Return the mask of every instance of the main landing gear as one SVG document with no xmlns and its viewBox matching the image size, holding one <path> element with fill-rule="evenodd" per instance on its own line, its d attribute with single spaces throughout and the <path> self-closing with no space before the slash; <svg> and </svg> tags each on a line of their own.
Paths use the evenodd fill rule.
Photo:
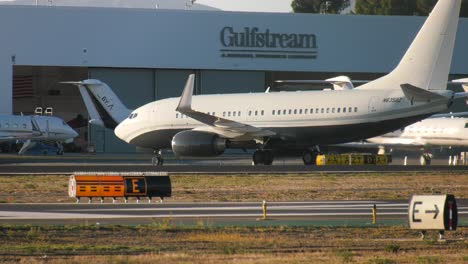
<svg viewBox="0 0 468 264">
<path fill-rule="evenodd" d="M 154 165 L 158 166 L 162 166 L 164 162 L 164 158 L 162 156 L 162 151 L 160 150 L 154 150 L 153 154 L 152 163 Z"/>
<path fill-rule="evenodd" d="M 252 160 L 252 165 L 258 165 L 262 164 L 267 165 L 272 165 L 274 159 L 273 152 L 269 150 L 256 150 L 253 155 Z"/>
</svg>

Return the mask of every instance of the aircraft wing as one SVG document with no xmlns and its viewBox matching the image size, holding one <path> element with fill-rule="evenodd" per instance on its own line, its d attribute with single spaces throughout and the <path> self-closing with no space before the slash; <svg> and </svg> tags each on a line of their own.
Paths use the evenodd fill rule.
<svg viewBox="0 0 468 264">
<path fill-rule="evenodd" d="M 253 138 L 276 135 L 274 132 L 266 130 L 253 126 L 247 124 L 201 112 L 195 110 L 191 107 L 194 84 L 194 74 L 191 74 L 188 79 L 176 110 L 181 113 L 202 123 L 210 127 L 201 127 L 193 129 L 195 130 L 212 132 L 228 138 L 233 138 L 246 137 Z"/>
<path fill-rule="evenodd" d="M 420 140 L 395 138 L 391 140 L 386 140 L 382 142 L 374 142 L 368 141 L 356 142 L 352 142 L 340 144 L 334 144 L 333 146 L 349 148 L 361 148 L 366 149 L 371 148 L 375 148 L 377 149 L 382 147 L 391 148 L 407 148 L 422 147 L 426 146 L 426 142 Z"/>
<path fill-rule="evenodd" d="M 468 112 L 458 112 L 454 113 L 450 112 L 451 113 L 446 113 L 436 114 L 429 117 L 430 118 L 439 118 L 444 117 L 448 118 L 455 117 L 461 117 L 468 116 Z"/>
<path fill-rule="evenodd" d="M 19 137 L 13 136 L 0 136 L 0 142 L 7 142 L 17 140 L 23 140 L 24 138 L 24 136 Z"/>
</svg>

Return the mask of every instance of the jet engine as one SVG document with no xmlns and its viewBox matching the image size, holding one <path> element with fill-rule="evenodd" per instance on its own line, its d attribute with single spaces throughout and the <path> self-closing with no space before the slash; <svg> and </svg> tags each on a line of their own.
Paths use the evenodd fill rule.
<svg viewBox="0 0 468 264">
<path fill-rule="evenodd" d="M 171 143 L 173 152 L 178 156 L 193 157 L 209 157 L 218 156 L 225 152 L 227 140 L 223 138 L 216 134 L 202 131 L 196 131 L 190 130 L 188 131 L 183 131 L 176 134 L 173 138 Z"/>
</svg>

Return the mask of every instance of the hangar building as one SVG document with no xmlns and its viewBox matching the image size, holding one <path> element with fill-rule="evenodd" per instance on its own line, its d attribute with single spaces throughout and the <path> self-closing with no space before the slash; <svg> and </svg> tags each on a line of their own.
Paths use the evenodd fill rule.
<svg viewBox="0 0 468 264">
<path fill-rule="evenodd" d="M 349 75 L 352 79 L 367 80 L 376 78 L 390 71 L 395 67 L 424 21 L 426 17 L 373 16 L 227 12 L 203 6 L 193 6 L 184 1 L 177 7 L 171 6 L 165 9 L 163 3 L 174 3 L 175 0 L 158 1 L 140 0 L 131 3 L 162 3 L 148 6 L 143 5 L 132 8 L 65 6 L 18 5 L 0 4 L 0 15 L 0 113 L 31 113 L 36 106 L 53 107 L 55 115 L 70 121 L 80 115 L 86 118 L 87 112 L 76 88 L 59 82 L 74 81 L 90 78 L 99 79 L 109 84 L 129 108 L 135 108 L 145 103 L 163 98 L 179 96 L 188 75 L 195 72 L 197 79 L 196 94 L 262 92 L 279 79 L 323 79 L 341 75 Z M 91 144 L 98 152 L 132 152 L 135 148 L 117 139 L 112 131 L 93 126 L 79 129 L 83 137 L 76 142 L 83 145 Z M 451 71 L 451 79 L 468 76 L 468 19 L 461 19 Z"/>
</svg>

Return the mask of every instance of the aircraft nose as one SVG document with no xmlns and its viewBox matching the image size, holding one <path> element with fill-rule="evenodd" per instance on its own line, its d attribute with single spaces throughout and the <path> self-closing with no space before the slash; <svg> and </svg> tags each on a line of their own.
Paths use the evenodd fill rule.
<svg viewBox="0 0 468 264">
<path fill-rule="evenodd" d="M 72 138 L 75 138 L 79 135 L 78 132 L 71 128 L 71 133 L 70 133 Z"/>
<path fill-rule="evenodd" d="M 120 139 L 126 142 L 127 142 L 125 136 L 126 138 L 125 128 L 126 124 L 125 123 L 125 119 L 124 121 L 117 125 L 117 126 L 114 130 L 115 135 Z"/>
<path fill-rule="evenodd" d="M 76 131 L 72 128 L 69 125 L 66 130 L 64 132 L 65 137 L 64 140 L 65 143 L 70 143 L 74 141 L 74 137 L 75 138 L 79 135 L 77 131 Z"/>
</svg>

